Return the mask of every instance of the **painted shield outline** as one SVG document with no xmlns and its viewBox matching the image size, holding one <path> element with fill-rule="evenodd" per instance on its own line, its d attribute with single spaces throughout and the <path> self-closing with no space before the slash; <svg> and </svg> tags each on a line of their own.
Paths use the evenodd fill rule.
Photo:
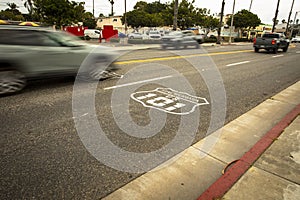
<svg viewBox="0 0 300 200">
<path fill-rule="evenodd" d="M 170 114 L 181 115 L 187 115 L 195 111 L 196 107 L 203 105 L 208 105 L 209 103 L 206 98 L 195 96 L 189 94 L 185 92 L 183 92 L 177 91 L 171 88 L 157 88 L 153 90 L 143 91 L 139 91 L 132 94 L 131 93 L 131 98 L 136 101 L 140 103 L 145 107 L 149 108 L 153 108 Z M 191 110 L 190 111 L 182 112 L 177 112 L 169 111 L 160 107 L 152 105 L 147 104 L 143 101 L 139 99 L 135 96 L 138 94 L 145 94 L 148 93 L 159 93 L 167 96 L 171 96 L 171 97 L 176 99 L 177 100 L 183 100 L 190 103 L 190 104 L 194 104 L 191 108 Z M 180 108 L 176 109 L 177 110 Z"/>
</svg>

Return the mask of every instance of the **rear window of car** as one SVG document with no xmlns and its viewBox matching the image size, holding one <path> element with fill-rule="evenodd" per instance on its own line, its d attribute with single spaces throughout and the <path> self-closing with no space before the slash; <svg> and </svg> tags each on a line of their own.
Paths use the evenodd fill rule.
<svg viewBox="0 0 300 200">
<path fill-rule="evenodd" d="M 281 36 L 278 34 L 265 34 L 261 37 L 266 38 L 278 38 Z"/>
</svg>

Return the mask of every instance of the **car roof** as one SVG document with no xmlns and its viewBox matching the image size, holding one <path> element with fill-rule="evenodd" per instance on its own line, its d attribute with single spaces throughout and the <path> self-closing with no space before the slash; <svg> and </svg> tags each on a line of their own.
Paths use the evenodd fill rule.
<svg viewBox="0 0 300 200">
<path fill-rule="evenodd" d="M 31 30 L 46 31 L 53 31 L 53 29 L 49 27 L 39 27 L 41 26 L 37 27 L 29 26 L 13 25 L 0 25 L 0 29 L 4 29 L 19 30 Z"/>
</svg>

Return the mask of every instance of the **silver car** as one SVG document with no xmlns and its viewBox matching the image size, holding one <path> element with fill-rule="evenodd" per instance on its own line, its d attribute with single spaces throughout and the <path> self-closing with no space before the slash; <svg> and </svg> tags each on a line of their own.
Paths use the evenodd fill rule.
<svg viewBox="0 0 300 200">
<path fill-rule="evenodd" d="M 134 33 L 130 33 L 128 36 L 129 39 L 145 39 L 146 37 L 146 35 L 138 32 L 132 32 Z"/>
<path fill-rule="evenodd" d="M 110 64 L 118 54 L 109 48 L 87 44 L 81 40 L 64 32 L 44 28 L 4 25 L 0 25 L 0 94 L 14 93 L 22 90 L 25 86 L 28 79 L 56 76 L 77 75 L 79 71 L 81 76 L 99 80 L 104 71 L 115 69 Z"/>
</svg>

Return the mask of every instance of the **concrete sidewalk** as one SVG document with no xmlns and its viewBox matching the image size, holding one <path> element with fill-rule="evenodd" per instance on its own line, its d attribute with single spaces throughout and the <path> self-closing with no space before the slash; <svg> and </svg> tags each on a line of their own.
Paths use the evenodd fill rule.
<svg viewBox="0 0 300 200">
<path fill-rule="evenodd" d="M 104 198 L 107 200 L 121 199 L 152 200 L 188 200 L 201 199 L 208 200 L 213 199 L 254 200 L 277 199 L 296 200 L 300 199 L 299 190 L 300 192 L 300 165 L 299 161 L 300 147 L 299 139 L 300 135 L 300 105 L 300 81 L 267 100 L 214 133 L 208 136 L 157 168 L 141 176 Z M 278 137 L 283 130 L 282 136 Z"/>
<path fill-rule="evenodd" d="M 239 199 L 252 200 L 264 200 L 268 199 L 277 200 L 300 200 L 300 116 L 298 116 L 260 157 L 248 170 L 234 186 L 224 195 L 222 199 L 227 200 L 235 200 Z"/>
</svg>

